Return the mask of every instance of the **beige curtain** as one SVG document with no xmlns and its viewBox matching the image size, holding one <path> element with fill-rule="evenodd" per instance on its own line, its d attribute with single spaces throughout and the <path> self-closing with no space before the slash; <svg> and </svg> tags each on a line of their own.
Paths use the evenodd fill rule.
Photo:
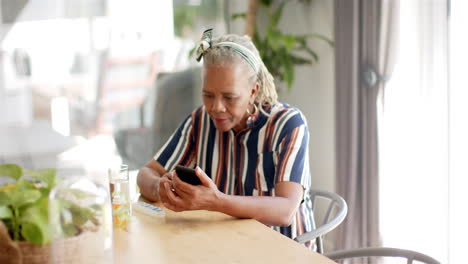
<svg viewBox="0 0 468 264">
<path fill-rule="evenodd" d="M 336 102 L 336 157 L 337 161 L 336 182 L 337 193 L 343 196 L 349 207 L 347 218 L 339 228 L 336 245 L 338 249 L 348 249 L 369 246 L 379 246 L 380 242 L 379 233 L 379 197 L 377 121 L 377 100 L 390 76 L 395 62 L 398 27 L 399 0 L 335 0 Z"/>
</svg>

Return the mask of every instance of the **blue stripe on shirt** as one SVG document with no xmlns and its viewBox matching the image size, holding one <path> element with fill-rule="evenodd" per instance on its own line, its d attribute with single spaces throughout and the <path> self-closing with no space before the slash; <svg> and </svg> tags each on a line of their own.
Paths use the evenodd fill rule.
<svg viewBox="0 0 468 264">
<path fill-rule="evenodd" d="M 164 167 L 166 167 L 168 161 L 172 156 L 173 152 L 177 146 L 179 142 L 182 135 L 183 130 L 187 122 L 190 122 L 191 118 L 191 116 L 187 116 L 176 131 L 171 137 L 168 142 L 166 146 L 163 147 L 163 151 L 159 156 L 158 162 Z"/>
</svg>

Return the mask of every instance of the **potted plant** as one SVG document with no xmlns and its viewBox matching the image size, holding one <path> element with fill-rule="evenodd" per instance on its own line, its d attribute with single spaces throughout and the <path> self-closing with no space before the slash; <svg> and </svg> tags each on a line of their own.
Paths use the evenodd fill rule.
<svg viewBox="0 0 468 264">
<path fill-rule="evenodd" d="M 50 193 L 54 191 L 58 183 L 55 169 L 26 170 L 15 164 L 2 164 L 0 168 L 0 179 L 9 181 L 0 187 L 0 246 L 6 250 L 0 250 L 0 263 L 49 263 L 53 257 L 53 245 L 60 249 L 60 257 L 54 262 L 74 263 L 77 258 L 76 253 L 76 247 L 83 247 L 83 245 L 91 245 L 96 246 L 95 239 L 92 234 L 101 228 L 102 223 L 102 207 L 98 204 L 91 206 L 83 206 L 79 201 L 89 199 L 89 193 L 78 190 L 73 190 L 68 193 L 74 199 L 59 199 L 49 200 Z M 50 214 L 49 207 L 57 214 Z M 55 219 L 53 222 L 50 216 Z M 71 252 L 75 254 L 66 254 Z"/>
<path fill-rule="evenodd" d="M 266 66 L 275 79 L 285 83 L 290 90 L 294 80 L 294 69 L 296 65 L 310 65 L 319 61 L 319 56 L 308 44 L 308 39 L 319 39 L 326 42 L 333 47 L 334 44 L 332 40 L 320 34 L 294 34 L 286 33 L 279 29 L 279 25 L 285 4 L 292 2 L 288 0 L 275 1 L 269 0 L 249 0 L 248 9 L 246 12 L 233 14 L 231 18 L 234 20 L 240 18 L 246 19 L 246 24 L 245 33 L 250 36 L 258 49 L 261 57 Z M 259 3 L 269 19 L 266 26 L 261 35 L 257 27 L 256 18 L 258 13 Z M 303 0 L 306 4 L 310 4 L 310 0 Z"/>
</svg>

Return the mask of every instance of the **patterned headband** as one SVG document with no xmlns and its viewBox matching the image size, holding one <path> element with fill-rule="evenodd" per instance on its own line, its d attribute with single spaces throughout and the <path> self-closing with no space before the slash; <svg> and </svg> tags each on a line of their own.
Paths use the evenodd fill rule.
<svg viewBox="0 0 468 264">
<path fill-rule="evenodd" d="M 234 42 L 226 41 L 217 43 L 213 45 L 211 44 L 212 40 L 212 33 L 213 29 L 208 29 L 203 32 L 202 40 L 198 44 L 196 50 L 196 58 L 199 62 L 203 56 L 209 48 L 216 47 L 228 47 L 238 54 L 253 68 L 256 73 L 258 73 L 261 64 L 258 57 L 251 51 L 245 47 Z"/>
</svg>

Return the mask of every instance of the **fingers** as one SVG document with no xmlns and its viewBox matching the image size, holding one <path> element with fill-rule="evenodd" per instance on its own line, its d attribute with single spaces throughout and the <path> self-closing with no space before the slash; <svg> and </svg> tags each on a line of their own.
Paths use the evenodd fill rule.
<svg viewBox="0 0 468 264">
<path fill-rule="evenodd" d="M 165 174 L 161 179 L 159 183 L 159 193 L 161 202 L 168 202 L 167 192 L 169 189 L 169 192 L 172 188 L 171 189 L 172 181 L 168 176 L 168 174 Z M 167 182 L 170 185 L 166 185 Z M 168 186 L 170 187 L 167 187 Z"/>
<path fill-rule="evenodd" d="M 218 191 L 217 187 L 211 179 L 197 166 L 195 173 L 202 183 L 202 185 L 194 186 L 181 180 L 175 172 L 168 173 L 166 179 L 162 181 L 161 190 L 162 195 L 161 200 L 166 208 L 178 212 L 188 210 L 193 210 L 206 208 L 211 203 L 208 198 L 212 196 L 211 194 Z M 174 191 L 170 190 L 174 187 Z"/>
<path fill-rule="evenodd" d="M 180 197 L 176 195 L 174 191 L 171 190 L 171 185 L 170 187 L 169 183 L 164 183 L 166 191 L 166 195 L 169 203 L 178 207 L 185 208 L 184 205 L 184 200 Z"/>
<path fill-rule="evenodd" d="M 165 207 L 171 210 L 176 212 L 180 212 L 185 210 L 186 209 L 177 205 L 176 205 L 174 201 L 176 199 L 169 197 L 172 196 L 170 195 L 175 196 L 174 191 L 172 191 L 172 188 L 169 182 L 164 182 L 162 183 L 161 184 L 160 191 L 161 201 Z"/>
<path fill-rule="evenodd" d="M 212 187 L 212 186 L 214 183 L 212 181 L 201 168 L 197 166 L 195 169 L 195 172 L 198 177 L 204 186 L 208 187 Z"/>
<path fill-rule="evenodd" d="M 169 203 L 163 203 L 163 204 L 167 209 L 177 212 L 179 212 L 186 211 L 182 208 L 180 208 L 176 206 Z"/>
<path fill-rule="evenodd" d="M 159 190 L 159 194 L 161 202 L 166 203 L 168 202 L 168 199 L 166 194 L 166 190 L 164 184 L 164 182 L 162 181 L 160 181 Z"/>
<path fill-rule="evenodd" d="M 192 185 L 183 181 L 176 175 L 173 179 L 173 183 L 174 187 L 175 188 L 177 193 L 182 192 L 180 195 L 187 195 L 185 196 L 192 194 L 194 191 L 195 186 Z"/>
<path fill-rule="evenodd" d="M 179 212 L 187 210 L 187 205 L 190 200 L 190 194 L 187 190 L 194 186 L 192 186 L 182 181 L 177 177 L 174 177 L 176 174 L 173 170 L 163 175 L 160 182 L 159 193 L 160 191 L 160 199 L 163 204 L 166 208 L 176 212 Z"/>
<path fill-rule="evenodd" d="M 164 178 L 165 178 L 172 181 L 173 179 L 174 171 L 169 171 L 171 172 L 168 172 L 161 177 Z"/>
</svg>

